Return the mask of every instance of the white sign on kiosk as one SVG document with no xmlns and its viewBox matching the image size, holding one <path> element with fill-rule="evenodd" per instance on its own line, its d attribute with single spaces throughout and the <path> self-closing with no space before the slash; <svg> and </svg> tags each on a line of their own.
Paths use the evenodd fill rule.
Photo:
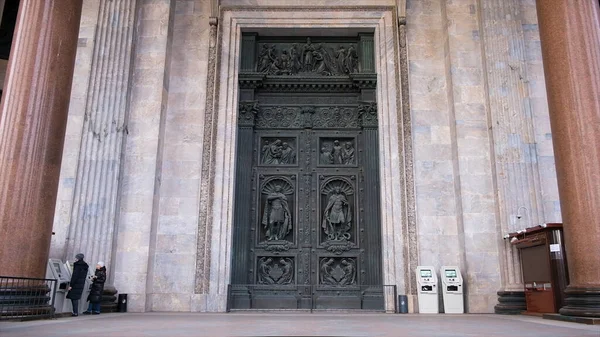
<svg viewBox="0 0 600 337">
<path fill-rule="evenodd" d="M 438 279 L 433 266 L 418 266 L 416 274 L 417 280 L 419 313 L 439 313 L 438 294 Z"/>
<path fill-rule="evenodd" d="M 444 313 L 464 313 L 463 281 L 459 268 L 455 266 L 442 266 L 441 270 L 442 286 L 444 309 Z"/>
</svg>

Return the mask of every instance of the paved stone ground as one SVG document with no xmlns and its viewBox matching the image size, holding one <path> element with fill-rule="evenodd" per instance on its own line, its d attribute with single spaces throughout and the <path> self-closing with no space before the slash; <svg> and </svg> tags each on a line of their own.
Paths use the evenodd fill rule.
<svg viewBox="0 0 600 337">
<path fill-rule="evenodd" d="M 360 336 L 429 337 L 433 336 L 448 337 L 480 336 L 491 337 L 499 336 L 524 337 L 568 337 L 600 337 L 600 327 L 572 323 L 544 320 L 539 317 L 486 315 L 410 315 L 376 314 L 286 313 L 270 313 L 195 314 L 191 313 L 151 313 L 105 314 L 97 316 L 83 316 L 41 321 L 21 322 L 0 322 L 0 336 L 5 337 L 60 336 L 99 337 L 125 336 L 129 337 L 144 336 L 158 337 L 165 336 L 255 336 Z"/>
</svg>

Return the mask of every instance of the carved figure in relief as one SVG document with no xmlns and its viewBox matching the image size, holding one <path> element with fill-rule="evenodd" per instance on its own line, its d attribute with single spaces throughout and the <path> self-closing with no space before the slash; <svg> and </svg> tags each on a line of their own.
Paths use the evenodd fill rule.
<svg viewBox="0 0 600 337">
<path fill-rule="evenodd" d="M 327 147 L 323 146 L 321 149 L 321 164 L 333 164 L 333 157 L 331 153 L 328 149 Z"/>
<path fill-rule="evenodd" d="M 342 269 L 344 273 L 343 277 L 340 281 L 340 285 L 350 285 L 355 284 L 355 275 L 356 277 L 354 262 L 351 260 L 347 260 L 345 259 L 341 261 Z"/>
<path fill-rule="evenodd" d="M 307 42 L 303 47 L 301 57 L 302 55 L 302 59 L 303 63 L 302 65 L 305 72 L 312 72 L 314 69 L 315 64 L 314 57 L 315 47 L 311 42 L 310 36 L 308 39 L 307 37 Z"/>
<path fill-rule="evenodd" d="M 349 240 L 351 236 L 348 232 L 351 227 L 351 218 L 352 218 L 350 206 L 346 197 L 345 193 L 341 191 L 341 187 L 339 185 L 334 187 L 333 191 L 330 193 L 323 217 L 322 227 L 327 235 L 327 239 L 331 241 L 344 241 Z"/>
<path fill-rule="evenodd" d="M 289 54 L 291 62 L 292 70 L 293 73 L 297 73 L 302 68 L 302 64 L 301 62 L 297 44 L 293 43 L 289 50 Z"/>
<path fill-rule="evenodd" d="M 258 72 L 269 72 L 273 64 L 274 64 L 276 60 L 274 46 L 270 45 L 264 44 L 260 53 L 259 57 L 260 61 L 258 69 Z"/>
<path fill-rule="evenodd" d="M 332 277 L 334 258 L 330 258 L 329 260 L 325 259 L 321 260 L 320 271 L 321 284 L 329 285 L 333 285 L 337 284 L 337 283 L 333 276 Z"/>
<path fill-rule="evenodd" d="M 265 139 L 264 144 L 261 150 L 261 163 L 265 163 L 266 161 L 266 155 L 268 152 L 270 146 L 269 145 L 270 142 L 267 139 L 266 141 Z"/>
<path fill-rule="evenodd" d="M 266 230 L 266 241 L 279 240 L 284 240 L 292 227 L 292 221 L 291 214 L 289 209 L 286 195 L 282 191 L 281 185 L 275 185 L 274 189 L 267 196 L 263 213 L 262 224 Z"/>
<path fill-rule="evenodd" d="M 331 57 L 329 53 L 324 48 L 321 44 L 317 44 L 313 53 L 314 63 L 314 72 L 324 75 L 331 76 L 334 69 L 334 64 L 330 57 Z"/>
<path fill-rule="evenodd" d="M 332 154 L 333 164 L 343 164 L 342 148 L 338 140 L 335 140 L 333 144 Z"/>
<path fill-rule="evenodd" d="M 347 61 L 347 52 L 346 48 L 342 45 L 340 45 L 338 49 L 337 49 L 335 53 L 336 61 L 336 66 L 340 73 L 344 73 L 348 71 L 346 71 Z"/>
<path fill-rule="evenodd" d="M 264 257 L 259 260 L 258 265 L 258 284 L 274 284 L 275 282 L 271 276 L 269 275 L 270 273 L 270 269 L 271 269 L 270 265 L 273 260 L 270 258 L 266 258 Z"/>
<path fill-rule="evenodd" d="M 289 55 L 287 50 L 283 50 L 280 55 L 275 64 L 276 66 L 275 73 L 279 75 L 284 74 L 291 74 L 293 70 L 293 67 L 290 55 Z"/>
<path fill-rule="evenodd" d="M 348 49 L 346 58 L 345 63 L 345 68 L 344 70 L 340 70 L 341 72 L 350 73 L 354 73 L 358 72 L 358 54 L 354 46 L 351 45 Z"/>
<path fill-rule="evenodd" d="M 293 266 L 292 262 L 290 258 L 281 258 L 279 262 L 283 267 L 283 273 L 279 280 L 277 280 L 277 284 L 288 284 L 292 282 L 293 280 Z"/>
<path fill-rule="evenodd" d="M 283 148 L 281 144 L 281 140 L 277 139 L 272 144 L 263 146 L 262 163 L 265 164 L 280 164 Z"/>
<path fill-rule="evenodd" d="M 282 145 L 281 158 L 280 163 L 283 164 L 294 164 L 296 160 L 296 154 L 294 150 L 287 142 L 283 142 Z"/>
<path fill-rule="evenodd" d="M 350 165 L 354 164 L 354 160 L 355 150 L 352 143 L 352 142 L 347 141 L 349 142 L 345 142 L 344 147 L 344 148 L 341 155 L 342 159 L 342 163 L 345 165 Z"/>
</svg>

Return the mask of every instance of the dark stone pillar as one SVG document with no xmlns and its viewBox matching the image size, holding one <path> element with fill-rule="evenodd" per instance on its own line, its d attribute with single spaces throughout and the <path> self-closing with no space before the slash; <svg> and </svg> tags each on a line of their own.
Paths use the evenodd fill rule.
<svg viewBox="0 0 600 337">
<path fill-rule="evenodd" d="M 0 271 L 4 276 L 43 277 L 45 273 L 49 249 L 66 124 L 82 6 L 82 0 L 21 0 L 0 110 Z"/>
<path fill-rule="evenodd" d="M 566 305 L 560 311 L 561 315 L 593 317 L 600 317 L 600 94 L 600 9 L 598 0 L 557 1 L 537 0 L 537 7 L 550 115 L 563 222 L 570 283 L 566 290 Z"/>
</svg>

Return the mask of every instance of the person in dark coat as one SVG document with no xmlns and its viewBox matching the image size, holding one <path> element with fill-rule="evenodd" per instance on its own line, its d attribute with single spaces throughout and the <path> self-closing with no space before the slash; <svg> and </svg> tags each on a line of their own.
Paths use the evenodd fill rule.
<svg viewBox="0 0 600 337">
<path fill-rule="evenodd" d="M 88 298 L 89 303 L 88 308 L 83 314 L 89 315 L 90 314 L 100 314 L 100 305 L 103 294 L 104 284 L 106 280 L 106 269 L 103 261 L 99 261 L 96 266 L 95 275 L 91 277 L 93 282 L 90 288 L 90 292 Z"/>
<path fill-rule="evenodd" d="M 73 311 L 72 316 L 78 316 L 79 300 L 82 296 L 83 291 L 85 286 L 86 279 L 89 267 L 87 263 L 83 260 L 84 258 L 84 254 L 80 253 L 75 256 L 76 260 L 73 265 L 73 271 L 71 279 L 68 290 L 67 298 L 71 299 Z"/>
</svg>

